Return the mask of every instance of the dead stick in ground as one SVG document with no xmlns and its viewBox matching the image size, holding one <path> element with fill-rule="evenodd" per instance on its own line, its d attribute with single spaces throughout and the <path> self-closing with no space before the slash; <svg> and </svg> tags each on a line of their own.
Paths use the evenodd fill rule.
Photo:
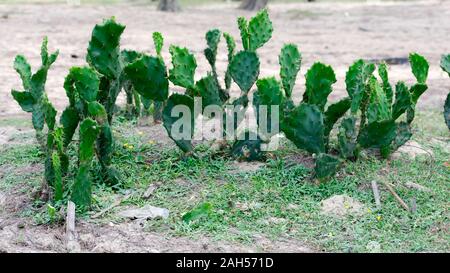
<svg viewBox="0 0 450 273">
<path fill-rule="evenodd" d="M 380 194 L 379 191 L 377 182 L 373 180 L 372 182 L 371 180 L 371 184 L 374 196 L 377 209 L 380 210 L 381 208 Z"/>
<path fill-rule="evenodd" d="M 405 210 L 410 211 L 409 207 L 408 206 L 400 197 L 394 190 L 391 185 L 390 185 L 386 182 L 384 182 L 384 184 L 389 191 L 400 204 Z"/>
<path fill-rule="evenodd" d="M 80 250 L 80 247 L 77 241 L 76 236 L 75 224 L 76 210 L 75 204 L 71 201 L 68 201 L 67 209 L 66 226 L 66 232 L 67 248 L 69 252 L 76 252 Z"/>
</svg>

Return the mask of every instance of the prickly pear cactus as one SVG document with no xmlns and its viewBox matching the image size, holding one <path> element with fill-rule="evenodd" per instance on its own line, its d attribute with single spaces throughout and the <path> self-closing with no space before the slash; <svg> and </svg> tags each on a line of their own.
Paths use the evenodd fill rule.
<svg viewBox="0 0 450 273">
<path fill-rule="evenodd" d="M 332 86 L 336 81 L 336 77 L 334 72 L 330 65 L 328 66 L 319 62 L 317 62 L 311 67 L 306 74 L 306 89 L 303 98 L 303 102 L 315 105 L 322 111 L 323 111 L 327 102 L 328 95 L 332 92 Z"/>
<path fill-rule="evenodd" d="M 450 131 L 450 91 L 449 94 L 447 96 L 444 106 L 444 118 L 447 125 Z M 443 55 L 441 61 L 440 65 L 443 70 L 448 73 L 449 77 L 450 75 L 450 54 L 446 55 Z"/>
<path fill-rule="evenodd" d="M 48 99 L 45 89 L 45 85 L 49 68 L 56 60 L 58 55 L 58 51 L 51 54 L 48 53 L 48 41 L 45 36 L 41 48 L 41 59 L 42 65 L 34 75 L 31 71 L 31 67 L 23 55 L 19 55 L 15 58 L 14 65 L 15 69 L 21 77 L 24 91 L 20 91 L 12 90 L 11 92 L 13 97 L 25 112 L 32 113 L 32 124 L 36 131 L 36 136 L 38 141 L 45 156 L 45 180 L 47 184 L 54 189 L 54 201 L 62 200 L 63 188 L 63 177 L 67 172 L 69 163 L 69 159 L 65 152 L 63 137 L 63 128 L 57 127 L 56 120 L 57 111 Z M 48 129 L 44 132 L 45 126 Z"/>
<path fill-rule="evenodd" d="M 173 140 L 180 149 L 187 154 L 189 154 L 193 152 L 192 138 L 194 133 L 194 123 L 195 119 L 194 112 L 194 102 L 193 98 L 187 95 L 177 94 L 173 94 L 168 98 L 166 106 L 163 111 L 163 124 L 168 133 L 169 137 Z"/>
<path fill-rule="evenodd" d="M 94 145 L 98 137 L 100 130 L 97 123 L 93 120 L 87 117 L 80 125 L 80 135 L 79 158 L 79 167 L 77 175 L 74 183 L 72 189 L 71 199 L 77 206 L 84 207 L 89 207 L 91 203 L 92 186 L 92 182 L 90 178 L 90 171 L 93 157 L 95 153 Z"/>
<path fill-rule="evenodd" d="M 330 178 L 335 175 L 339 168 L 342 163 L 342 162 L 339 158 L 329 154 L 323 153 L 321 153 L 316 157 L 315 162 L 315 167 L 314 169 L 315 173 L 315 177 L 320 180 L 325 180 Z"/>
<path fill-rule="evenodd" d="M 372 76 L 369 81 L 369 85 L 370 93 L 369 103 L 367 109 L 367 118 L 369 124 L 373 122 L 386 120 L 390 119 L 392 114 L 391 111 L 391 106 L 388 101 L 388 99 L 385 92 L 375 77 Z"/>
<path fill-rule="evenodd" d="M 330 134 L 334 126 L 339 119 L 344 116 L 346 112 L 350 109 L 351 105 L 351 101 L 350 98 L 346 97 L 335 103 L 328 106 L 324 114 L 324 122 L 325 128 L 324 135 L 326 143 L 328 144 Z"/>
<path fill-rule="evenodd" d="M 356 126 L 356 116 L 351 116 L 343 119 L 339 128 L 338 137 L 338 141 L 339 149 L 341 156 L 345 159 L 355 160 L 359 154 L 359 146 L 357 142 L 357 138 L 358 134 Z"/>
<path fill-rule="evenodd" d="M 227 46 L 228 53 L 227 57 L 228 61 L 227 69 L 225 75 L 225 80 L 224 78 L 225 84 L 225 88 L 228 92 L 231 86 L 231 81 L 232 81 L 230 69 L 230 64 L 234 56 L 235 52 L 236 44 L 234 39 L 231 35 L 227 33 L 223 33 Z"/>
<path fill-rule="evenodd" d="M 291 97 L 292 91 L 296 81 L 297 75 L 300 70 L 301 65 L 302 57 L 296 45 L 292 44 L 285 44 L 281 50 L 279 57 L 280 71 L 280 75 L 285 95 L 289 98 Z"/>
<path fill-rule="evenodd" d="M 255 51 L 269 41 L 272 35 L 273 29 L 272 23 L 269 16 L 267 9 L 263 9 L 254 17 L 249 20 L 247 29 L 248 31 L 249 45 L 248 50 Z"/>
<path fill-rule="evenodd" d="M 204 54 L 209 63 L 211 67 L 211 72 L 215 82 L 216 87 L 219 91 L 218 95 L 222 103 L 227 101 L 230 97 L 227 90 L 231 82 L 227 84 L 227 79 L 225 79 L 225 83 L 226 89 L 222 88 L 219 82 L 218 75 L 216 67 L 216 61 L 218 45 L 220 41 L 222 35 L 219 29 L 214 29 L 207 32 L 205 36 L 207 43 L 207 47 L 204 51 Z M 233 39 L 231 36 L 225 39 Z M 227 44 L 231 42 L 227 40 Z M 225 74 L 225 78 L 227 77 Z M 233 50 L 235 49 L 230 49 Z"/>
<path fill-rule="evenodd" d="M 209 74 L 196 82 L 196 89 L 199 93 L 202 99 L 202 107 L 203 109 L 208 106 L 211 105 L 216 105 L 220 106 L 223 104 L 221 99 L 220 96 L 220 90 L 213 75 L 214 74 L 207 73 Z"/>
<path fill-rule="evenodd" d="M 99 102 L 103 104 L 108 114 L 108 121 L 111 122 L 114 112 L 115 103 L 118 95 L 121 89 L 121 84 L 122 66 L 120 46 L 120 37 L 126 27 L 116 22 L 114 18 L 113 18 L 102 21 L 104 22 L 96 25 L 93 29 L 87 52 L 87 61 L 97 72 L 101 74 L 101 80 Z"/>
<path fill-rule="evenodd" d="M 367 88 L 368 82 L 375 69 L 376 68 L 374 64 L 369 64 L 362 60 L 358 60 L 350 67 L 346 75 L 346 81 L 345 79 L 348 94 L 352 101 L 351 108 L 351 113 L 356 115 L 358 109 L 362 108 L 361 111 L 365 112 L 366 105 L 363 100 L 367 97 Z"/>
<path fill-rule="evenodd" d="M 40 68 L 33 74 L 31 70 L 31 67 L 24 56 L 20 55 L 16 56 L 14 63 L 14 69 L 17 71 L 21 78 L 24 91 L 11 90 L 11 93 L 13 97 L 19 104 L 23 111 L 32 113 L 32 122 L 33 126 L 36 131 L 36 137 L 43 150 L 45 150 L 45 136 L 43 132 L 46 120 L 52 119 L 46 115 L 54 113 L 50 109 L 54 109 L 47 97 L 45 90 L 45 85 L 48 71 L 57 58 L 59 53 L 59 50 L 49 55 L 47 48 L 48 41 L 46 37 L 43 40 L 41 48 L 41 59 L 42 63 Z"/>
<path fill-rule="evenodd" d="M 130 119 L 139 117 L 141 108 L 140 101 L 140 96 L 138 95 L 129 79 L 126 77 L 125 73 L 122 73 L 121 78 L 121 82 L 122 88 L 125 92 L 126 96 L 126 118 Z M 136 51 L 132 50 L 121 50 L 121 57 L 123 65 L 126 66 L 134 62 L 143 56 L 142 54 Z"/>
<path fill-rule="evenodd" d="M 260 67 L 260 62 L 258 57 L 255 52 L 245 51 L 239 51 L 233 58 L 230 64 L 230 74 L 233 79 L 243 92 L 247 94 L 256 81 L 259 75 Z"/>
<path fill-rule="evenodd" d="M 160 58 L 143 55 L 143 57 L 125 67 L 124 71 L 125 71 L 127 78 L 132 84 L 134 88 L 141 96 L 151 100 L 162 101 L 166 100 L 168 96 L 169 83 L 164 62 Z"/>
<path fill-rule="evenodd" d="M 389 156 L 385 152 L 390 146 L 392 142 L 396 137 L 397 125 L 394 120 L 389 119 L 389 120 L 380 121 L 376 121 L 365 126 L 360 132 L 358 138 L 358 142 L 362 148 L 379 148 L 382 156 L 385 157 Z"/>
<path fill-rule="evenodd" d="M 221 32 L 217 29 L 213 29 L 208 31 L 205 36 L 207 43 L 207 47 L 204 51 L 204 55 L 212 68 L 214 74 L 216 70 L 215 67 L 218 45 L 220 41 L 221 36 Z"/>
<path fill-rule="evenodd" d="M 169 71 L 169 80 L 174 84 L 183 87 L 187 89 L 193 89 L 195 84 L 194 79 L 195 72 L 197 65 L 194 55 L 189 52 L 187 48 L 182 48 L 172 45 L 169 49 L 170 53 L 172 57 L 172 67 Z"/>
<path fill-rule="evenodd" d="M 315 105 L 302 103 L 293 110 L 290 115 L 286 116 L 281 124 L 281 128 L 287 138 L 293 142 L 299 149 L 303 149 L 311 153 L 315 153 L 317 154 L 325 152 L 324 133 L 325 128 L 324 127 L 323 115 L 319 108 Z"/>
<path fill-rule="evenodd" d="M 159 32 L 154 32 L 152 35 L 152 37 L 154 44 L 155 49 L 157 56 L 162 58 L 161 52 L 164 44 L 164 39 L 161 33 Z"/>
<path fill-rule="evenodd" d="M 268 78 L 259 79 L 256 83 L 257 87 L 257 91 L 253 95 L 253 105 L 255 109 L 256 115 L 256 119 L 260 133 L 264 131 L 267 133 L 263 136 L 266 138 L 270 137 L 277 133 L 279 128 L 279 123 L 282 117 L 280 114 L 280 106 L 283 100 L 283 95 L 280 84 L 273 76 Z M 272 124 L 272 106 L 278 106 L 278 116 L 276 121 L 278 124 Z M 266 106 L 265 115 L 262 111 L 262 106 Z"/>
<path fill-rule="evenodd" d="M 376 68 L 374 64 L 368 64 L 362 60 L 355 62 L 350 68 L 346 76 L 347 92 L 352 100 L 351 105 L 351 111 L 352 117 L 345 120 L 342 124 L 338 135 L 340 151 L 344 158 L 357 158 L 358 145 L 362 148 L 374 148 L 378 149 L 382 157 L 387 157 L 394 151 L 409 140 L 412 135 L 411 126 L 415 113 L 415 107 L 419 98 L 427 89 L 426 81 L 428 73 L 429 65 L 425 58 L 416 53 L 412 53 L 409 57 L 412 73 L 418 82 L 409 87 L 403 82 L 398 82 L 395 86 L 395 95 L 389 82 L 387 65 L 383 63 L 378 66 L 378 73 L 381 79 L 381 84 L 373 74 Z M 358 109 L 362 112 L 359 124 L 359 131 L 356 135 L 356 118 Z M 396 122 L 401 116 L 406 116 L 406 121 Z M 357 134 L 357 144 L 353 142 Z"/>
</svg>

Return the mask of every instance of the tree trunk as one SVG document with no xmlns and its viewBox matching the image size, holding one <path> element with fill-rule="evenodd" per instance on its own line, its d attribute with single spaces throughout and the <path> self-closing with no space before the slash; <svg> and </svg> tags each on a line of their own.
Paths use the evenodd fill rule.
<svg viewBox="0 0 450 273">
<path fill-rule="evenodd" d="M 239 8 L 242 9 L 251 11 L 258 10 L 265 8 L 267 6 L 268 0 L 243 0 Z"/>
<path fill-rule="evenodd" d="M 180 11 L 181 9 L 180 4 L 179 6 L 178 0 L 160 0 L 158 5 L 157 10 L 161 11 L 176 12 Z"/>
</svg>

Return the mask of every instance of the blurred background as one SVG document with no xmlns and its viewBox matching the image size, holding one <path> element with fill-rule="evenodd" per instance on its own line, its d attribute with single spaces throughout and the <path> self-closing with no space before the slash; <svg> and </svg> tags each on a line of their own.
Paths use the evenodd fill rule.
<svg viewBox="0 0 450 273">
<path fill-rule="evenodd" d="M 0 98 L 0 116 L 24 115 L 10 96 L 10 88 L 21 88 L 21 83 L 12 66 L 15 55 L 23 54 L 31 61 L 32 67 L 38 66 L 40 45 L 44 36 L 48 36 L 50 50 L 60 49 L 60 56 L 49 73 L 47 88 L 50 98 L 60 111 L 66 104 L 63 82 L 69 68 L 76 65 L 84 65 L 87 45 L 94 25 L 112 16 L 127 27 L 122 37 L 122 47 L 155 54 L 151 36 L 154 31 L 160 31 L 166 40 L 162 55 L 169 61 L 168 45 L 175 44 L 189 48 L 196 56 L 198 65 L 196 78 L 204 75 L 210 70 L 202 51 L 206 47 L 205 34 L 210 29 L 217 28 L 234 36 L 237 42 L 238 49 L 242 48 L 236 20 L 238 16 L 251 17 L 261 8 L 267 7 L 274 26 L 273 38 L 258 52 L 261 59 L 261 76 L 278 76 L 278 54 L 284 43 L 296 43 L 303 55 L 301 75 L 315 62 L 319 61 L 331 65 L 337 74 L 337 79 L 331 99 L 337 99 L 345 95 L 345 74 L 349 66 L 356 60 L 361 58 L 378 62 L 388 61 L 391 81 L 403 80 L 409 83 L 413 79 L 407 59 L 409 52 L 417 52 L 425 56 L 430 62 L 429 91 L 421 98 L 419 107 L 441 110 L 446 95 L 450 89 L 450 80 L 439 67 L 439 61 L 442 54 L 450 52 L 450 1 L 438 0 L 415 1 L 353 0 L 317 0 L 313 1 L 301 0 L 141 0 L 0 0 Z M 227 57 L 225 44 L 222 40 L 219 49 L 217 63 L 219 75 L 224 75 Z M 299 101 L 304 90 L 304 77 L 300 76 L 293 94 Z M 238 87 L 233 90 L 238 95 Z"/>
</svg>

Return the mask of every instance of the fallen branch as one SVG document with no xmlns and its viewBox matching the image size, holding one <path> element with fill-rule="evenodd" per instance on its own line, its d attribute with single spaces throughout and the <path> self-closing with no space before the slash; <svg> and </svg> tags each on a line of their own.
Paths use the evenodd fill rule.
<svg viewBox="0 0 450 273">
<path fill-rule="evenodd" d="M 387 182 L 383 182 L 386 187 L 388 190 L 400 204 L 405 210 L 410 211 L 409 207 L 408 206 L 400 197 L 394 190 Z"/>
</svg>

